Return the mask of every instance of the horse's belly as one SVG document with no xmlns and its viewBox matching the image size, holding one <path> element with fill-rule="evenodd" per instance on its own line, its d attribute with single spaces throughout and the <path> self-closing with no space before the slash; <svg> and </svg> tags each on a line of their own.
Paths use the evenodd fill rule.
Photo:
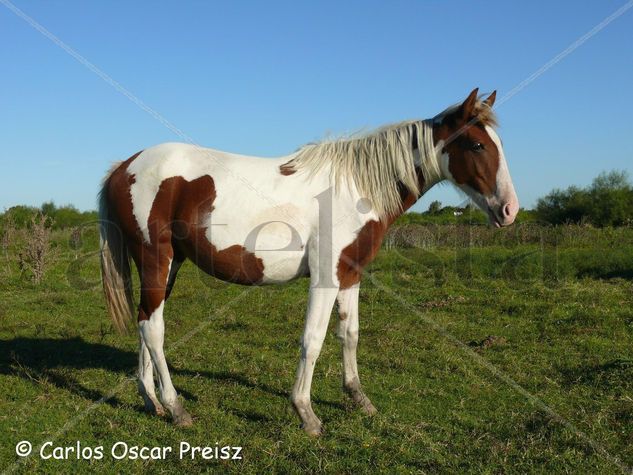
<svg viewBox="0 0 633 475">
<path fill-rule="evenodd" d="M 221 280 L 246 285 L 260 285 L 282 283 L 308 274 L 307 253 L 306 245 L 307 237 L 290 230 L 286 224 L 273 223 L 258 230 L 256 225 L 250 232 L 237 233 L 234 226 L 228 225 L 219 227 L 211 233 L 205 233 L 204 228 L 194 228 L 186 240 L 181 241 L 184 253 L 207 273 Z"/>
<path fill-rule="evenodd" d="M 307 262 L 307 254 L 301 250 L 290 250 L 286 251 L 257 251 L 255 255 L 263 260 L 263 278 L 260 284 L 271 284 L 287 282 L 298 277 L 306 276 L 309 274 Z"/>
<path fill-rule="evenodd" d="M 224 248 L 220 248 L 202 239 L 188 240 L 179 241 L 180 248 L 188 258 L 192 260 L 198 267 L 207 273 L 223 281 L 246 285 L 263 285 L 287 282 L 298 277 L 308 275 L 307 256 L 302 250 L 296 251 L 266 251 L 260 250 L 253 252 L 240 244 L 235 244 Z"/>
<path fill-rule="evenodd" d="M 224 249 L 231 247 L 240 249 L 240 262 L 233 262 L 234 265 L 241 265 L 241 261 L 246 261 L 249 267 L 257 266 L 262 271 L 256 284 L 271 284 L 285 282 L 308 274 L 307 253 L 307 244 L 311 227 L 308 224 L 314 212 L 307 206 L 300 206 L 290 203 L 284 203 L 274 207 L 262 207 L 260 202 L 254 201 L 250 204 L 233 203 L 233 207 L 229 207 L 227 203 L 220 202 L 211 215 L 206 235 L 216 251 L 216 255 Z"/>
</svg>

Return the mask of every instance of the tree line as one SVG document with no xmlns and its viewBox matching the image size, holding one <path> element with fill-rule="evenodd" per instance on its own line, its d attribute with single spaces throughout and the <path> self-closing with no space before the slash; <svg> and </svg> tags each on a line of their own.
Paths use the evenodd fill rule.
<svg viewBox="0 0 633 475">
<path fill-rule="evenodd" d="M 598 227 L 617 226 L 628 226 L 633 224 L 633 186 L 626 171 L 613 171 L 599 174 L 588 187 L 571 186 L 565 189 L 555 189 L 539 200 L 534 210 L 521 209 L 517 217 L 517 223 L 536 222 L 553 225 L 568 224 L 586 224 Z M 18 205 L 8 209 L 0 215 L 0 225 L 5 226 L 9 223 L 17 228 L 27 228 L 35 217 L 40 215 L 45 217 L 49 227 L 56 229 L 66 229 L 97 221 L 98 216 L 96 211 L 80 211 L 72 205 L 58 206 L 50 200 L 39 207 Z M 404 214 L 398 221 L 399 224 L 484 224 L 488 221 L 486 215 L 471 204 L 464 207 L 444 206 L 438 201 L 433 201 L 425 212 L 412 212 Z"/>
<path fill-rule="evenodd" d="M 603 173 L 594 179 L 591 185 L 584 188 L 573 186 L 563 190 L 555 189 L 543 198 L 539 199 L 535 210 L 539 220 L 553 224 L 561 224 L 570 223 L 581 224 L 586 223 L 599 227 L 633 225 L 633 187 L 627 173 L 623 171 L 613 171 L 608 173 Z"/>
<path fill-rule="evenodd" d="M 97 211 L 81 211 L 72 205 L 57 206 L 53 201 L 43 203 L 40 207 L 20 205 L 13 206 L 0 215 L 0 224 L 13 226 L 19 229 L 30 227 L 30 225 L 36 217 L 42 215 L 46 220 L 47 226 L 56 229 L 68 229 L 99 220 Z"/>
</svg>

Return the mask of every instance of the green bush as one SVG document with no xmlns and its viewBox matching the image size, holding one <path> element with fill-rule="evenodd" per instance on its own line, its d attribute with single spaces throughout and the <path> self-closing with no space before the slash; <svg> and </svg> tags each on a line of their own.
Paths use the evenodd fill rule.
<svg viewBox="0 0 633 475">
<path fill-rule="evenodd" d="M 80 211 L 72 205 L 57 206 L 51 201 L 42 204 L 41 208 L 20 205 L 10 208 L 0 215 L 0 227 L 5 222 L 10 221 L 17 229 L 23 229 L 27 227 L 34 217 L 41 213 L 43 215 L 48 218 L 48 222 L 51 223 L 54 229 L 67 229 L 90 223 L 96 222 L 98 218 L 96 211 Z"/>
<path fill-rule="evenodd" d="M 556 189 L 537 201 L 536 214 L 541 221 L 553 224 L 578 223 L 588 223 L 600 227 L 630 225 L 633 221 L 633 188 L 626 172 L 622 171 L 614 171 L 607 173 L 603 173 L 594 179 L 593 183 L 589 187 L 583 188 L 572 186 L 564 190 Z"/>
<path fill-rule="evenodd" d="M 23 229 L 27 227 L 32 220 L 39 212 L 38 208 L 23 205 L 19 205 L 10 208 L 3 213 L 0 220 L 3 227 L 8 223 L 9 223 L 16 228 Z"/>
</svg>

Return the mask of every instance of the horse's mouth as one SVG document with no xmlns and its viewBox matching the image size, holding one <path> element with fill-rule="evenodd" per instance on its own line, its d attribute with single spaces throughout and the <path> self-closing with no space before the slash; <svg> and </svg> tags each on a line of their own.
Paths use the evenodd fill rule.
<svg viewBox="0 0 633 475">
<path fill-rule="evenodd" d="M 488 205 L 486 210 L 488 215 L 490 225 L 496 227 L 494 228 L 499 228 L 503 227 L 503 225 L 497 216 L 490 206 L 489 207 Z"/>
</svg>

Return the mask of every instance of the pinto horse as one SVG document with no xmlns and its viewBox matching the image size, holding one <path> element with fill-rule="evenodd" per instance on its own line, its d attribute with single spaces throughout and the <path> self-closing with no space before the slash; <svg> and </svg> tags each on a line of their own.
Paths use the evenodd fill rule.
<svg viewBox="0 0 633 475">
<path fill-rule="evenodd" d="M 116 327 L 122 330 L 133 322 L 134 309 L 129 258 L 135 262 L 140 278 L 140 303 L 137 314 L 140 337 L 138 388 L 148 411 L 163 415 L 166 408 L 176 425 L 190 425 L 192 421 L 179 399 L 172 383 L 164 353 L 164 305 L 172 289 L 179 269 L 187 257 L 208 274 L 225 281 L 246 285 L 282 283 L 300 277 L 310 277 L 309 301 L 301 344 L 301 354 L 291 400 L 306 432 L 318 436 L 323 426 L 311 407 L 310 391 L 315 363 L 322 347 L 333 305 L 338 302 L 338 334 L 343 350 L 343 388 L 367 415 L 377 411 L 360 386 L 356 357 L 359 329 L 359 286 L 363 269 L 373 260 L 390 225 L 435 184 L 446 179 L 465 192 L 488 216 L 491 225 L 498 227 L 512 224 L 519 208 L 492 110 L 496 92 L 481 101 L 475 88 L 464 102 L 450 107 L 432 119 L 402 122 L 363 136 L 306 145 L 293 154 L 276 159 L 249 157 L 178 143 L 168 143 L 149 148 L 114 166 L 103 182 L 99 200 L 102 279 L 109 313 Z M 160 400 L 155 396 L 153 371 L 158 377 Z"/>
</svg>

